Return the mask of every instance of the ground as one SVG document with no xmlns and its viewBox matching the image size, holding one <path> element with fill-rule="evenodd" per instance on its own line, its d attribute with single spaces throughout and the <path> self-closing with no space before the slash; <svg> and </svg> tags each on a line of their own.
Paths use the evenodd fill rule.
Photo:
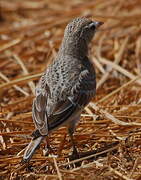
<svg viewBox="0 0 141 180">
<path fill-rule="evenodd" d="M 93 0 L 89 1 L 79 0 L 66 1 L 60 0 L 39 0 L 27 0 L 23 1 L 19 0 L 1 0 L 0 3 L 0 173 L 1 179 L 42 179 L 53 180 L 57 179 L 72 180 L 117 180 L 121 179 L 128 180 L 141 180 L 141 160 L 140 156 L 141 152 L 141 34 L 141 14 L 140 9 L 141 5 L 141 1 L 137 0 L 107 0 Z M 91 44 L 89 56 L 93 60 L 97 76 L 97 92 L 95 97 L 82 114 L 81 119 L 76 129 L 75 138 L 80 155 L 80 159 L 74 160 L 70 157 L 72 150 L 70 141 L 65 126 L 54 132 L 48 138 L 52 147 L 54 156 L 44 156 L 45 148 L 45 142 L 42 143 L 40 148 L 34 156 L 28 165 L 21 163 L 24 149 L 31 139 L 31 134 L 34 129 L 31 110 L 34 96 L 35 87 L 41 74 L 55 57 L 62 39 L 65 26 L 71 19 L 79 16 L 85 16 L 97 20 L 103 21 L 104 23 Z"/>
</svg>

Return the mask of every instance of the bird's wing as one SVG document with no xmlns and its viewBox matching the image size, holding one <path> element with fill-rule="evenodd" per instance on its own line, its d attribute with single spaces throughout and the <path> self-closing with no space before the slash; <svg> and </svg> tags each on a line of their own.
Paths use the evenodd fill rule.
<svg viewBox="0 0 141 180">
<path fill-rule="evenodd" d="M 23 156 L 23 162 L 28 162 L 30 160 L 34 153 L 37 148 L 38 148 L 44 137 L 40 135 L 47 135 L 48 133 L 48 119 L 46 109 L 48 96 L 49 94 L 49 88 L 46 82 L 45 73 L 41 78 L 38 85 L 36 89 L 36 96 L 34 100 L 33 101 L 32 112 L 33 120 L 37 130 L 33 133 L 35 134 L 34 137 L 29 144 L 26 149 Z M 37 136 L 37 132 L 39 133 Z"/>
<path fill-rule="evenodd" d="M 76 106 L 84 107 L 89 103 L 92 98 L 93 97 L 94 97 L 96 89 L 96 79 L 94 70 L 93 73 L 91 72 L 87 69 L 86 69 L 81 72 L 78 80 L 74 87 L 72 89 L 72 96 L 71 98 L 74 103 L 78 105 Z"/>
<path fill-rule="evenodd" d="M 49 88 L 46 82 L 45 75 L 43 75 L 40 80 L 39 83 L 39 84 L 36 89 L 36 96 L 34 100 L 33 99 L 32 112 L 33 120 L 36 128 L 37 128 L 42 135 L 47 135 L 48 133 L 48 118 L 46 109 L 47 105 L 47 101 L 49 93 Z"/>
<path fill-rule="evenodd" d="M 69 101 L 69 97 L 67 100 L 63 102 L 62 100 L 62 104 L 57 111 L 53 111 L 55 112 L 49 116 L 51 117 L 48 118 L 49 125 L 48 123 L 49 130 L 52 130 L 56 128 L 57 127 L 58 127 L 68 120 L 69 116 L 70 118 L 72 114 L 78 109 L 76 105 L 77 104 L 72 103 L 70 99 Z M 58 104 L 55 106 L 58 107 Z"/>
<path fill-rule="evenodd" d="M 67 100 L 63 102 L 63 101 L 57 105 L 55 106 L 57 107 L 49 118 L 48 120 L 49 124 L 49 129 L 53 129 L 58 126 L 64 123 L 71 115 L 76 113 L 82 110 L 90 101 L 93 96 L 94 96 L 96 87 L 95 74 L 90 73 L 88 70 L 85 70 L 80 73 L 78 80 L 72 88 L 71 90 L 71 94 L 67 99 Z"/>
</svg>

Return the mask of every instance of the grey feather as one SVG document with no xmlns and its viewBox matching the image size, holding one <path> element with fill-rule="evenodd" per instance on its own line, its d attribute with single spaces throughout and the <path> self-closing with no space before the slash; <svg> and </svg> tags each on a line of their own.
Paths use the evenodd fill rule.
<svg viewBox="0 0 141 180">
<path fill-rule="evenodd" d="M 77 18 L 70 22 L 67 26 L 65 30 L 63 39 L 57 55 L 55 59 L 51 65 L 47 69 L 41 78 L 36 89 L 36 96 L 33 102 L 32 112 L 33 114 L 33 119 L 36 129 L 38 132 L 39 136 L 43 137 L 59 127 L 63 125 L 71 124 L 75 124 L 76 117 L 80 117 L 80 115 L 85 106 L 88 104 L 95 94 L 96 86 L 96 82 L 95 71 L 93 66 L 91 62 L 87 57 L 88 53 L 88 45 L 95 33 L 99 24 L 85 18 Z M 36 149 L 38 143 L 39 145 L 43 138 L 37 139 L 39 140 L 35 143 L 31 143 L 37 140 L 34 138 L 29 145 L 24 155 L 23 159 L 30 159 Z M 94 29 L 94 24 L 97 26 Z M 33 150 L 31 147 L 33 144 Z M 31 150 L 27 150 L 30 148 Z"/>
</svg>

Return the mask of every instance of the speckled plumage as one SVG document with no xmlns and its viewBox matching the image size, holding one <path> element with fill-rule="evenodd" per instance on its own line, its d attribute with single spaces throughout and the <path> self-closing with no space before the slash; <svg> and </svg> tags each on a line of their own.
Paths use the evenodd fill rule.
<svg viewBox="0 0 141 180">
<path fill-rule="evenodd" d="M 101 24 L 90 20 L 85 18 L 77 18 L 70 22 L 67 26 L 65 30 L 64 37 L 57 56 L 51 65 L 47 69 L 41 78 L 36 88 L 36 96 L 33 102 L 33 106 L 32 110 L 33 114 L 33 120 L 35 124 L 38 134 L 29 145 L 26 150 L 23 159 L 26 161 L 30 159 L 35 150 L 37 145 L 40 143 L 44 136 L 49 134 L 53 130 L 63 125 L 67 124 L 69 128 L 69 132 L 73 134 L 74 128 L 76 123 L 79 119 L 81 113 L 84 108 L 90 101 L 95 94 L 96 86 L 96 82 L 95 71 L 93 66 L 91 62 L 87 57 L 88 51 L 88 45 L 92 38 L 97 28 Z M 33 143 L 33 141 L 37 141 L 37 143 Z M 30 149 L 34 146 L 32 150 Z"/>
</svg>

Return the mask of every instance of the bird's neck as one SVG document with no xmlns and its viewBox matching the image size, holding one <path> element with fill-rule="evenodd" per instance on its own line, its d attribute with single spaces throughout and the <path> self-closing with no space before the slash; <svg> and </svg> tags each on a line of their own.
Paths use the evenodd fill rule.
<svg viewBox="0 0 141 180">
<path fill-rule="evenodd" d="M 80 58 L 82 58 L 86 56 L 87 56 L 88 52 L 88 47 L 87 43 L 83 40 L 81 40 L 83 39 L 79 40 L 72 38 L 64 38 L 62 42 L 61 47 L 60 47 L 58 55 L 68 55 L 78 58 L 82 57 Z"/>
</svg>

